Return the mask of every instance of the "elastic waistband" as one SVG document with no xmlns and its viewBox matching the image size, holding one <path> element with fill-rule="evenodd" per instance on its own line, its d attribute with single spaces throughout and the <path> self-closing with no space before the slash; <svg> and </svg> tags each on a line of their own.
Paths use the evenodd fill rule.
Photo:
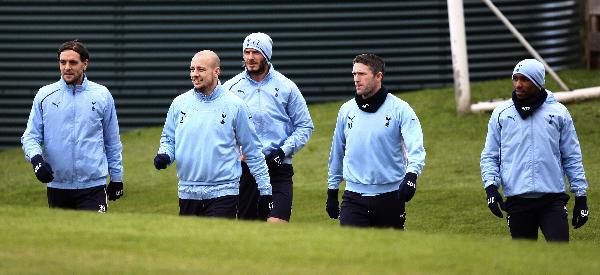
<svg viewBox="0 0 600 275">
<path fill-rule="evenodd" d="M 179 180 L 179 185 L 182 186 L 211 186 L 224 185 L 239 184 L 239 178 L 236 180 L 232 181 L 212 182 L 205 182 L 193 181 Z"/>
<path fill-rule="evenodd" d="M 60 189 L 84 189 L 98 186 L 102 185 L 106 185 L 106 177 L 104 177 L 99 179 L 83 182 L 59 182 L 53 181 L 47 184 L 47 187 L 55 188 Z"/>
<path fill-rule="evenodd" d="M 399 186 L 399 182 L 387 184 L 365 184 L 349 182 L 346 182 L 346 190 L 358 193 L 364 196 L 372 196 L 381 194 L 391 192 L 398 190 Z"/>
</svg>

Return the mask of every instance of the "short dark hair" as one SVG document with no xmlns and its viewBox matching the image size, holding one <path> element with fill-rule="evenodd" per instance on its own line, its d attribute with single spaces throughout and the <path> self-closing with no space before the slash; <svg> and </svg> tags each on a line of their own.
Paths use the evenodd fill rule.
<svg viewBox="0 0 600 275">
<path fill-rule="evenodd" d="M 68 41 L 63 43 L 60 47 L 58 51 L 58 57 L 60 60 L 60 55 L 63 51 L 68 50 L 72 50 L 78 53 L 80 56 L 81 61 L 89 60 L 89 53 L 87 49 L 84 45 L 83 43 L 76 39 L 77 40 Z"/>
<path fill-rule="evenodd" d="M 353 63 L 354 64 L 359 63 L 367 65 L 371 71 L 374 75 L 381 71 L 382 75 L 385 73 L 385 64 L 383 60 L 378 56 L 374 54 L 359 54 L 354 58 Z"/>
</svg>

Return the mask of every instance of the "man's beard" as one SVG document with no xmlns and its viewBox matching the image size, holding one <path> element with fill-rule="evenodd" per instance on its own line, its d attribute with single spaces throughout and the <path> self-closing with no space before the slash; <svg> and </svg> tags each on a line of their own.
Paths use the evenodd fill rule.
<svg viewBox="0 0 600 275">
<path fill-rule="evenodd" d="M 259 65 L 257 69 L 253 70 L 250 70 L 247 65 L 246 68 L 246 70 L 252 75 L 259 75 L 265 73 L 268 69 L 268 64 L 266 61 L 262 61 Z"/>
</svg>

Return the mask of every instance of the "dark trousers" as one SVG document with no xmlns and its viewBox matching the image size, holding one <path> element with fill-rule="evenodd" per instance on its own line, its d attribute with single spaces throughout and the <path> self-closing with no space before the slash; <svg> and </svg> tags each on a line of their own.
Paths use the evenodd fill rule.
<svg viewBox="0 0 600 275">
<path fill-rule="evenodd" d="M 342 198 L 340 217 L 340 224 L 343 226 L 370 227 L 382 227 L 380 228 L 390 227 L 403 230 L 406 218 L 405 209 L 405 203 L 398 198 L 398 191 L 389 192 L 375 196 L 362 196 L 361 194 L 349 191 L 344 191 Z"/>
<path fill-rule="evenodd" d="M 293 195 L 293 183 L 292 178 L 294 173 L 292 165 L 288 164 L 283 164 L 280 166 L 275 166 L 269 165 L 268 167 L 272 188 L 273 208 L 269 217 L 273 217 L 289 221 L 291 216 Z M 257 214 L 259 193 L 256 181 L 250 172 L 249 168 L 245 162 L 242 162 L 242 175 L 240 179 L 240 186 L 238 212 L 238 218 L 248 220 L 258 220 Z"/>
<path fill-rule="evenodd" d="M 202 200 L 179 199 L 179 216 L 204 216 L 209 217 L 232 218 L 236 217 L 237 204 L 238 200 L 238 196 L 232 195 L 210 199 Z"/>
<path fill-rule="evenodd" d="M 47 192 L 48 206 L 51 208 L 57 208 L 81 210 L 96 211 L 103 213 L 107 211 L 107 203 L 106 186 L 104 185 L 83 189 L 69 189 L 47 188 Z"/>
<path fill-rule="evenodd" d="M 568 194 L 548 194 L 538 198 L 530 198 L 508 197 L 506 201 L 507 213 L 507 222 L 513 239 L 522 239 L 537 240 L 538 236 L 538 230 L 540 228 L 547 241 L 556 241 L 569 242 L 568 211 L 566 207 L 569 198 Z"/>
</svg>

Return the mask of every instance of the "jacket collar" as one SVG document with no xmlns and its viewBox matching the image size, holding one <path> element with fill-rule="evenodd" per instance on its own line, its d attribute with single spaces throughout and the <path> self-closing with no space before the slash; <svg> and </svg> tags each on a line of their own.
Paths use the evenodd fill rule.
<svg viewBox="0 0 600 275">
<path fill-rule="evenodd" d="M 266 83 L 272 78 L 274 70 L 275 70 L 273 65 L 269 62 L 268 63 L 269 67 L 269 71 L 267 73 L 265 77 L 262 81 L 258 82 L 251 78 L 246 68 L 244 71 L 245 73 L 244 79 L 245 77 L 251 83 L 254 85 L 258 85 L 262 83 Z"/>
<path fill-rule="evenodd" d="M 211 94 L 207 96 L 195 89 L 193 89 L 195 97 L 201 101 L 212 101 L 218 98 L 222 95 L 224 90 L 221 85 L 220 81 L 218 81 L 217 85 L 214 90 Z"/>
<path fill-rule="evenodd" d="M 539 93 L 532 97 L 521 100 L 517 99 L 515 90 L 512 94 L 512 100 L 514 104 L 517 111 L 523 120 L 530 116 L 547 100 L 548 94 L 544 88 L 542 88 Z M 551 98 L 554 99 L 554 97 Z"/>
<path fill-rule="evenodd" d="M 65 90 L 67 90 L 73 93 L 80 92 L 82 92 L 86 90 L 88 85 L 88 81 L 87 76 L 88 75 L 84 74 L 84 77 L 81 85 L 73 84 L 67 84 L 61 76 L 59 83 L 60 82 L 61 87 Z"/>
<path fill-rule="evenodd" d="M 360 110 L 370 113 L 375 113 L 385 101 L 387 97 L 388 90 L 382 85 L 379 91 L 378 91 L 372 96 L 366 99 L 363 98 L 357 94 L 355 94 L 355 101 Z"/>
</svg>

